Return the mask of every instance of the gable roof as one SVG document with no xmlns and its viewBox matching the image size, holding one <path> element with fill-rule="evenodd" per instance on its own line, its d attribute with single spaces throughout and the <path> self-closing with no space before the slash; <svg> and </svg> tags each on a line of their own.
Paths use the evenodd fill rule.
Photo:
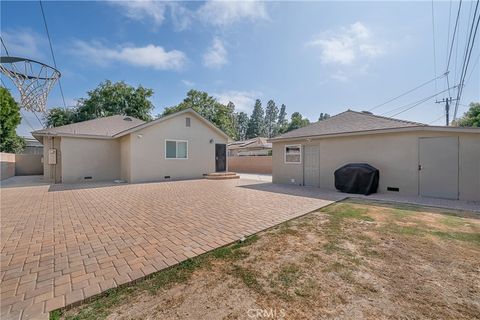
<svg viewBox="0 0 480 320">
<path fill-rule="evenodd" d="M 71 124 L 67 125 L 39 130 L 32 132 L 32 135 L 37 136 L 70 136 L 101 137 L 105 138 L 112 137 L 121 132 L 128 129 L 145 123 L 144 121 L 130 116 L 114 115 Z"/>
<path fill-rule="evenodd" d="M 229 138 L 227 134 L 213 124 L 213 123 L 206 119 L 193 109 L 192 108 L 188 108 L 157 119 L 152 121 L 146 122 L 135 127 L 130 128 L 118 133 L 113 136 L 115 138 L 121 137 L 125 135 L 145 128 L 162 122 L 177 116 L 187 113 L 191 113 L 195 115 L 203 122 L 212 129 L 222 136 L 228 139 Z"/>
<path fill-rule="evenodd" d="M 168 115 L 152 121 L 146 122 L 136 118 L 128 116 L 117 115 L 80 122 L 58 127 L 42 129 L 42 130 L 33 131 L 32 134 L 35 138 L 45 136 L 66 136 L 90 138 L 118 138 L 136 131 L 162 122 L 172 118 L 189 112 L 194 114 L 208 126 L 221 135 L 228 139 L 229 137 L 221 130 L 194 110 L 190 108 Z"/>
<path fill-rule="evenodd" d="M 341 113 L 321 121 L 309 125 L 305 127 L 294 130 L 273 138 L 269 141 L 316 136 L 330 135 L 377 130 L 416 127 L 422 126 L 420 127 L 428 126 L 425 124 L 402 120 L 375 115 L 370 113 L 348 110 Z"/>
</svg>

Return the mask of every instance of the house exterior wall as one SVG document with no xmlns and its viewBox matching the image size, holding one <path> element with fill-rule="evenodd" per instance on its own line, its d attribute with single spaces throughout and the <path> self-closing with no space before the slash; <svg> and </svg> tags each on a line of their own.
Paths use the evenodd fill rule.
<svg viewBox="0 0 480 320">
<path fill-rule="evenodd" d="M 130 139 L 130 150 L 131 154 L 130 161 L 130 182 L 143 182 L 169 180 L 164 177 L 169 175 L 171 180 L 178 179 L 200 178 L 205 174 L 215 171 L 215 143 L 227 143 L 227 138 L 221 135 L 216 131 L 208 126 L 194 113 L 188 112 L 137 131 L 131 134 Z M 180 140 L 188 140 L 188 159 L 165 159 L 165 139 Z M 186 126 L 186 117 L 191 118 L 191 127 Z M 209 143 L 212 138 L 214 143 Z"/>
<path fill-rule="evenodd" d="M 62 183 L 62 160 L 61 143 L 62 137 L 43 137 L 43 160 L 44 158 L 43 165 L 43 173 L 45 182 L 58 183 Z M 57 164 L 53 165 L 48 163 L 48 153 L 50 149 L 56 149 L 56 160 Z"/>
<path fill-rule="evenodd" d="M 86 181 L 108 181 L 120 179 L 120 143 L 119 139 L 112 140 L 110 139 L 97 139 L 62 137 L 61 144 L 62 176 L 62 182 L 67 183 L 74 183 Z M 85 179 L 85 177 L 91 177 L 91 179 Z"/>
<path fill-rule="evenodd" d="M 379 193 L 390 193 L 386 187 L 399 187 L 397 194 L 410 195 L 419 195 L 418 180 L 418 137 L 439 137 L 454 136 L 459 137 L 459 198 L 463 200 L 480 200 L 480 134 L 437 132 L 410 132 L 406 133 L 395 133 L 314 139 L 309 142 L 305 139 L 294 141 L 273 143 L 273 182 L 278 183 L 303 185 L 303 158 L 301 164 L 284 164 L 284 145 L 301 144 L 303 148 L 307 144 L 320 145 L 320 188 L 335 190 L 334 183 L 334 171 L 343 165 L 349 163 L 364 162 L 376 167 L 380 172 Z"/>
<path fill-rule="evenodd" d="M 125 181 L 130 182 L 130 174 L 131 160 L 130 162 L 131 156 L 131 149 L 130 142 L 131 136 L 130 134 L 120 138 L 120 178 Z"/>
<path fill-rule="evenodd" d="M 15 154 L 15 176 L 36 175 L 43 175 L 43 170 L 42 155 L 40 154 Z"/>
</svg>

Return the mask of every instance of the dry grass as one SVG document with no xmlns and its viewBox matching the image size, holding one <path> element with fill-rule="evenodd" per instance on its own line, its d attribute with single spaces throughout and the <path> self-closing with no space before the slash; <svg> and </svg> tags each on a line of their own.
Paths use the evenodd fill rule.
<svg viewBox="0 0 480 320">
<path fill-rule="evenodd" d="M 159 273 L 152 278 L 127 288 L 116 290 L 90 303 L 63 313 L 57 312 L 52 316 L 70 319 L 246 319 L 262 317 L 294 319 L 328 318 L 411 319 L 423 318 L 460 319 L 477 319 L 480 314 L 480 221 L 473 218 L 476 214 L 453 212 L 429 208 L 358 202 L 343 202 L 328 207 L 262 233 L 245 244 L 220 249 L 171 269 Z"/>
</svg>

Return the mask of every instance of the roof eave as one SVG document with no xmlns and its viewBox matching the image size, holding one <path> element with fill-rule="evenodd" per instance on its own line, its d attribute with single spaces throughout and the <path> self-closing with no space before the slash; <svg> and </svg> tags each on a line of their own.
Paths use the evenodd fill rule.
<svg viewBox="0 0 480 320">
<path fill-rule="evenodd" d="M 313 135 L 298 136 L 294 137 L 290 137 L 280 138 L 282 137 L 268 139 L 268 142 L 272 143 L 286 141 L 290 141 L 308 139 L 331 138 L 333 137 L 350 136 L 364 135 L 399 132 L 424 131 L 451 132 L 469 133 L 473 133 L 480 134 L 480 128 L 451 127 L 433 126 L 421 125 L 419 126 L 412 126 L 395 128 L 379 129 L 347 132 L 327 134 Z"/>
</svg>

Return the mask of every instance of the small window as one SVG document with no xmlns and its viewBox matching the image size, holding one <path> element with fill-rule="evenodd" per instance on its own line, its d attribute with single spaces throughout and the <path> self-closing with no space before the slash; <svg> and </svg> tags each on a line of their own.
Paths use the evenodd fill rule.
<svg viewBox="0 0 480 320">
<path fill-rule="evenodd" d="M 190 117 L 186 117 L 186 127 L 191 127 L 191 121 Z"/>
<path fill-rule="evenodd" d="M 292 163 L 296 164 L 301 163 L 301 145 L 286 145 L 285 148 L 285 163 Z"/>
<path fill-rule="evenodd" d="M 188 141 L 180 140 L 166 140 L 165 145 L 165 158 L 168 159 L 187 159 L 188 157 Z"/>
</svg>

